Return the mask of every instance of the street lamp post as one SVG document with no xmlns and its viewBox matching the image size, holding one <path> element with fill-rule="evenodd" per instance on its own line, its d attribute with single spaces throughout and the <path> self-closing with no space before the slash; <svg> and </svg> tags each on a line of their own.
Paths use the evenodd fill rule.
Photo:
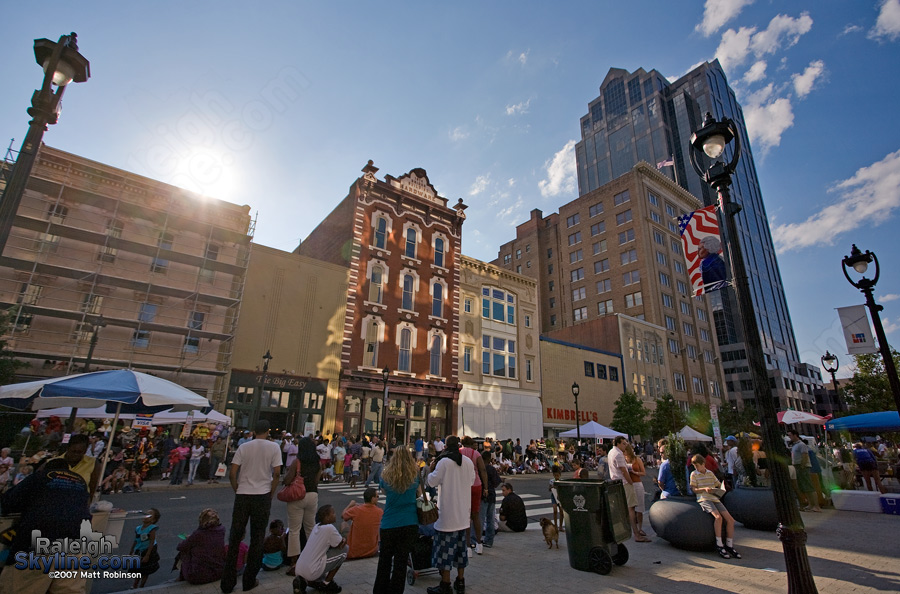
<svg viewBox="0 0 900 594">
<path fill-rule="evenodd" d="M 773 398 L 771 394 L 759 329 L 753 305 L 740 238 L 735 218 L 741 209 L 740 205 L 732 202 L 730 193 L 731 177 L 735 170 L 741 153 L 739 132 L 735 123 L 729 117 L 717 122 L 708 112 L 702 127 L 691 135 L 690 160 L 698 175 L 717 192 L 729 239 L 728 249 L 732 268 L 733 283 L 743 327 L 757 408 L 760 414 L 765 447 L 768 454 L 776 510 L 779 521 L 777 533 L 783 545 L 790 594 L 813 594 L 817 591 L 809 563 L 806 547 L 807 536 L 793 492 L 785 460 L 790 458 L 780 434 Z M 733 156 L 728 163 L 718 160 L 733 139 Z M 700 162 L 702 153 L 714 162 L 704 170 Z"/>
<path fill-rule="evenodd" d="M 386 366 L 382 369 L 383 385 L 383 398 L 382 415 L 381 430 L 382 438 L 386 440 L 387 436 L 386 430 L 387 424 L 387 414 L 389 394 L 388 383 L 390 375 L 390 369 Z"/>
<path fill-rule="evenodd" d="M 34 41 L 34 52 L 37 63 L 43 67 L 45 73 L 41 89 L 34 92 L 32 98 L 32 106 L 26 111 L 33 118 L 29 123 L 29 128 L 20 150 L 0 203 L 0 255 L 5 247 L 43 136 L 49 125 L 56 124 L 59 116 L 59 104 L 67 84 L 71 82 L 85 82 L 90 76 L 89 61 L 77 52 L 76 33 L 60 36 L 58 43 L 44 38 Z"/>
<path fill-rule="evenodd" d="M 580 391 L 580 387 L 577 383 L 573 383 L 571 390 L 574 397 L 575 402 L 576 422 L 576 437 L 578 446 L 580 447 L 580 418 L 578 402 L 578 396 Z"/>
<path fill-rule="evenodd" d="M 267 374 L 269 363 L 274 357 L 271 355 L 270 350 L 267 349 L 266 354 L 262 357 L 264 362 L 263 367 L 263 371 L 260 382 L 260 387 L 258 397 L 254 399 L 254 408 L 249 429 L 254 430 L 259 419 L 259 416 L 264 395 L 264 391 L 267 378 Z"/>
<path fill-rule="evenodd" d="M 900 410 L 900 382 L 890 348 L 879 313 L 884 308 L 875 302 L 873 292 L 880 275 L 880 269 L 877 257 L 874 253 L 868 250 L 863 254 L 857 246 L 853 243 L 850 256 L 845 257 L 842 261 L 843 272 L 849 282 L 866 296 L 866 305 L 870 310 L 885 370 L 898 410 Z M 850 267 L 862 276 L 868 269 L 868 265 L 874 262 L 875 269 L 873 278 L 869 279 L 863 276 L 860 280 L 854 281 L 847 272 Z"/>
<path fill-rule="evenodd" d="M 839 368 L 839 361 L 836 355 L 831 354 L 828 350 L 821 358 L 821 361 L 824 369 L 831 375 L 834 388 L 835 391 L 836 403 L 839 409 L 841 409 L 840 397 L 838 380 L 836 378 L 836 373 Z"/>
</svg>

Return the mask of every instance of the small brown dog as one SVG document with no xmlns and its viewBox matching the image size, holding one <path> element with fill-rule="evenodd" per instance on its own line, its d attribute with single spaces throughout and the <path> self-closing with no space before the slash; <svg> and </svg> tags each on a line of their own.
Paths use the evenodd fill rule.
<svg viewBox="0 0 900 594">
<path fill-rule="evenodd" d="M 548 549 L 552 549 L 554 540 L 556 543 L 556 548 L 559 549 L 558 543 L 559 537 L 558 530 L 551 520 L 542 517 L 539 522 L 542 528 L 543 536 L 545 541 L 548 545 Z"/>
</svg>

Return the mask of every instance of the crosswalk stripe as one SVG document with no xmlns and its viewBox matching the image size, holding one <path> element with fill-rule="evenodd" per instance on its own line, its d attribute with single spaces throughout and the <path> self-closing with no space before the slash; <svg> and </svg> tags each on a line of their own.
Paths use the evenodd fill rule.
<svg viewBox="0 0 900 594">
<path fill-rule="evenodd" d="M 534 500 L 522 501 L 526 507 L 536 505 L 545 505 L 551 503 L 551 499 L 537 499 L 539 500 Z"/>
</svg>

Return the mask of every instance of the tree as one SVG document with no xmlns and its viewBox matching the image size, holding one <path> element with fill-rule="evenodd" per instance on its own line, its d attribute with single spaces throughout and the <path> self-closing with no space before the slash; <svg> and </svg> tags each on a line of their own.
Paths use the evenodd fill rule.
<svg viewBox="0 0 900 594">
<path fill-rule="evenodd" d="M 734 435 L 743 432 L 757 432 L 760 430 L 752 424 L 759 421 L 759 415 L 755 405 L 752 401 L 744 400 L 743 404 L 743 408 L 739 409 L 734 405 L 727 403 L 720 407 L 718 411 L 720 430 L 723 436 Z"/>
<path fill-rule="evenodd" d="M 684 414 L 671 394 L 666 394 L 660 398 L 656 399 L 656 409 L 651 413 L 650 422 L 650 431 L 655 439 L 659 439 L 671 433 L 676 433 L 682 429 L 685 424 Z"/>
<path fill-rule="evenodd" d="M 845 399 L 851 414 L 857 414 L 890 410 L 895 410 L 897 406 L 890 388 L 882 357 L 880 353 L 854 355 L 855 374 L 839 386 L 842 395 Z M 900 358 L 900 353 L 891 347 L 891 351 L 895 364 Z"/>
<path fill-rule="evenodd" d="M 615 430 L 632 436 L 639 435 L 646 438 L 646 418 L 649 412 L 643 405 L 638 396 L 632 392 L 625 392 L 620 397 L 615 404 L 611 426 Z"/>
<path fill-rule="evenodd" d="M 686 423 L 692 428 L 701 433 L 711 436 L 713 435 L 711 415 L 708 404 L 698 402 L 691 405 L 686 415 Z"/>
</svg>

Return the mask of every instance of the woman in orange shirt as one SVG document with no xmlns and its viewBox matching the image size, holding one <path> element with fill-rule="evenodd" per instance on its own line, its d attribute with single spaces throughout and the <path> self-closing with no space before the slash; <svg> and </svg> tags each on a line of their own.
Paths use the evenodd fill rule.
<svg viewBox="0 0 900 594">
<path fill-rule="evenodd" d="M 628 444 L 625 450 L 625 459 L 631 466 L 629 472 L 634 488 L 637 501 L 634 517 L 635 525 L 635 529 L 634 533 L 643 536 L 647 535 L 642 529 L 643 517 L 645 505 L 645 490 L 642 481 L 642 477 L 646 474 L 644 465 L 640 457 L 636 456 L 632 445 Z"/>
</svg>

